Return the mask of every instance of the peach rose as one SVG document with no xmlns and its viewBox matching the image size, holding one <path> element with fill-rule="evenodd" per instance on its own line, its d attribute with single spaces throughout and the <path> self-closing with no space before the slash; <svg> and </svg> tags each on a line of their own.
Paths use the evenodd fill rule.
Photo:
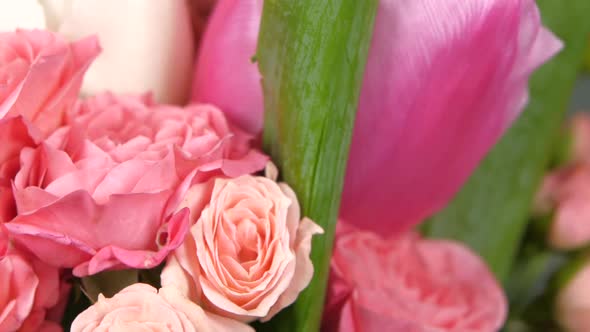
<svg viewBox="0 0 590 332">
<path fill-rule="evenodd" d="M 590 242 L 590 205 L 589 201 L 590 193 L 590 164 L 580 163 L 552 172 L 546 176 L 536 198 L 535 209 L 538 214 L 547 214 L 551 209 L 555 210 L 548 234 L 548 242 L 553 248 L 567 250 L 583 247 Z"/>
<path fill-rule="evenodd" d="M 165 288 L 158 290 L 147 284 L 135 284 L 127 287 L 111 298 L 107 299 L 100 295 L 97 302 L 76 317 L 71 327 L 71 332 L 77 332 L 108 331 L 113 332 L 144 331 L 197 332 L 234 331 L 238 332 L 242 331 L 249 332 L 254 330 L 246 324 L 205 312 L 198 306 L 182 296 L 175 289 Z"/>
<path fill-rule="evenodd" d="M 100 51 L 97 39 L 92 37 L 70 44 L 60 37 L 50 32 L 38 30 L 30 31 L 19 30 L 15 32 L 0 33 L 0 119 L 20 115 L 37 125 L 47 135 L 62 124 L 64 114 L 75 102 L 80 89 L 83 76 L 92 61 Z"/>
<path fill-rule="evenodd" d="M 61 319 L 63 312 L 58 306 L 61 300 L 68 297 L 69 285 L 60 282 L 59 270 L 49 266 L 16 249 L 10 248 L 6 256 L 0 260 L 0 331 L 8 331 L 31 332 L 50 330 L 61 330 L 58 323 Z M 51 315 L 50 311 L 57 309 L 57 315 Z"/>
<path fill-rule="evenodd" d="M 482 260 L 465 247 L 452 241 L 422 239 L 413 233 L 402 234 L 395 238 L 385 239 L 374 234 L 349 228 L 340 222 L 333 254 L 328 295 L 323 324 L 326 331 L 354 332 L 381 331 L 419 332 L 428 331 L 495 332 L 501 328 L 507 314 L 507 301 L 499 285 Z"/>
<path fill-rule="evenodd" d="M 312 235 L 322 233 L 322 229 L 308 218 L 300 219 L 300 209 L 296 196 L 289 186 L 265 177 L 243 176 L 235 179 L 214 179 L 210 200 L 198 217 L 185 241 L 170 257 L 162 273 L 162 285 L 175 287 L 192 300 L 212 312 L 246 322 L 258 319 L 265 322 L 282 309 L 294 302 L 298 295 L 309 283 L 313 274 L 313 266 L 309 257 Z M 194 211 L 200 209 L 202 195 L 197 193 L 184 203 Z M 192 189 L 192 193 L 206 191 L 203 187 L 208 183 Z"/>
<path fill-rule="evenodd" d="M 181 244 L 189 227 L 187 213 L 182 211 L 175 212 L 185 190 L 194 182 L 198 183 L 216 175 L 238 176 L 256 171 L 264 167 L 267 157 L 249 147 L 250 137 L 229 127 L 221 111 L 209 105 L 195 105 L 184 108 L 154 104 L 149 97 L 117 97 L 108 93 L 83 102 L 78 106 L 67 127 L 60 128 L 37 148 L 24 148 L 20 156 L 22 167 L 14 181 L 13 190 L 19 215 L 6 225 L 16 242 L 26 247 L 43 260 L 55 266 L 73 268 L 75 276 L 86 276 L 108 269 L 129 267 L 136 268 L 151 268 L 162 262 L 169 252 Z"/>
<path fill-rule="evenodd" d="M 574 332 L 583 332 L 590 331 L 590 260 L 586 260 L 581 267 L 559 292 L 555 301 L 555 317 L 559 324 L 565 331 Z"/>
</svg>

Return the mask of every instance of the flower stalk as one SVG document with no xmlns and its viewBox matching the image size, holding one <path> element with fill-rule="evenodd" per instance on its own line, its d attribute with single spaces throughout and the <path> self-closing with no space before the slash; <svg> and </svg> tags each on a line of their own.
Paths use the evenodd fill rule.
<svg viewBox="0 0 590 332">
<path fill-rule="evenodd" d="M 360 1 L 330 0 L 274 1 L 268 0 L 264 5 L 256 59 L 262 74 L 265 112 L 264 147 L 281 169 L 283 180 L 293 187 L 300 200 L 303 215 L 312 218 L 325 230 L 325 235 L 314 237 L 311 255 L 315 271 L 312 281 L 293 306 L 264 326 L 283 331 L 318 331 L 320 323 L 334 235 L 351 136 L 378 0 Z"/>
</svg>

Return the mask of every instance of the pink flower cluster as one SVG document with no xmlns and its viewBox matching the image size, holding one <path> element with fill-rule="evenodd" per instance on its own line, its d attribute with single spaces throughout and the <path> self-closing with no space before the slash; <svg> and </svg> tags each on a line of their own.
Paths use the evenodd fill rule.
<svg viewBox="0 0 590 332">
<path fill-rule="evenodd" d="M 229 317 L 233 307 L 241 306 L 253 320 L 271 315 L 293 302 L 310 281 L 313 270 L 309 257 L 312 235 L 323 231 L 309 219 L 301 220 L 296 196 L 286 184 L 277 184 L 275 171 L 273 179 L 249 175 L 267 166 L 268 157 L 252 147 L 252 137 L 229 123 L 221 111 L 212 105 L 195 104 L 184 107 L 156 104 L 150 95 L 120 96 L 108 92 L 82 100 L 77 98 L 85 70 L 100 51 L 96 37 L 69 43 L 48 31 L 20 31 L 0 34 L 0 137 L 3 143 L 0 162 L 0 331 L 60 330 L 58 323 L 70 288 L 65 280 L 69 273 L 81 278 L 107 270 L 154 268 L 175 251 L 169 268 L 176 274 L 203 275 L 200 279 L 181 278 L 182 284 L 159 291 L 163 300 L 153 300 L 154 311 L 160 302 L 186 314 L 182 323 L 200 329 L 202 324 L 243 325 Z M 186 291 L 193 286 L 206 295 L 216 286 L 220 273 L 246 285 L 240 296 L 224 293 L 216 311 L 223 314 L 210 319 L 208 313 L 193 312 L 203 300 Z M 118 304 L 138 298 L 159 298 L 148 286 L 136 286 L 105 302 Z M 76 320 L 72 330 L 102 329 L 90 326 L 101 315 L 92 308 Z M 109 324 L 106 315 L 99 325 Z"/>
<path fill-rule="evenodd" d="M 324 318 L 324 330 L 332 331 L 497 331 L 506 319 L 507 302 L 500 287 L 480 258 L 458 243 L 419 238 L 410 229 L 441 208 L 450 200 L 482 158 L 522 111 L 528 100 L 527 82 L 532 72 L 561 48 L 561 42 L 542 25 L 538 8 L 533 0 L 380 0 L 363 80 L 344 185 L 339 224 L 348 231 L 337 233 Z M 223 105 L 228 117 L 255 135 L 263 128 L 263 105 L 258 68 L 249 59 L 255 53 L 263 1 L 220 0 L 205 31 L 197 63 L 193 85 L 193 100 Z"/>
<path fill-rule="evenodd" d="M 165 263 L 160 290 L 146 284 L 133 284 L 107 300 L 104 296 L 74 320 L 71 331 L 127 331 L 144 328 L 177 331 L 252 331 L 246 323 L 258 320 L 265 322 L 293 302 L 314 276 L 310 254 L 312 237 L 324 231 L 310 219 L 302 217 L 297 197 L 286 183 L 277 183 L 277 170 L 253 144 L 262 127 L 262 94 L 258 69 L 250 60 L 255 50 L 263 1 L 219 0 L 207 24 L 196 65 L 192 104 L 184 107 L 159 104 L 149 95 L 119 95 L 107 92 L 84 99 L 78 98 L 84 74 L 101 49 L 94 36 L 71 43 L 48 31 L 21 31 L 0 34 L 0 288 L 0 331 L 57 331 L 70 288 L 67 278 L 91 276 L 107 270 L 152 268 Z M 507 315 L 506 300 L 499 285 L 481 259 L 459 243 L 421 238 L 410 229 L 446 204 L 481 159 L 522 110 L 527 100 L 527 82 L 531 72 L 561 48 L 560 42 L 542 26 L 533 0 L 474 0 L 468 3 L 452 0 L 380 0 L 354 131 L 333 257 L 323 324 L 325 331 L 497 331 Z M 214 0 L 193 6 L 195 30 L 202 30 Z M 266 167 L 266 176 L 252 175 Z"/>
</svg>

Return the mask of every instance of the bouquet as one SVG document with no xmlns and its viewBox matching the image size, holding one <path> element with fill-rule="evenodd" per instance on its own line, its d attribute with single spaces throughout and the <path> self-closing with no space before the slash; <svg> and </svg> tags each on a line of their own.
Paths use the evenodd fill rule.
<svg viewBox="0 0 590 332">
<path fill-rule="evenodd" d="M 365 1 L 157 0 L 7 0 L 0 3 L 0 332 L 29 331 L 432 331 L 475 332 L 549 330 L 588 331 L 590 307 L 583 298 L 590 288 L 590 268 L 584 248 L 590 243 L 588 188 L 590 184 L 590 118 L 579 116 L 562 129 L 560 116 L 583 61 L 590 31 L 590 3 L 584 0 L 555 3 L 551 0 L 369 0 Z"/>
</svg>

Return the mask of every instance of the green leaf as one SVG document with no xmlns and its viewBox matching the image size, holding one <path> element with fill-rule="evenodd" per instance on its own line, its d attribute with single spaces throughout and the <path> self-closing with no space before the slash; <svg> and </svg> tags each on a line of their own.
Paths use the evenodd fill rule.
<svg viewBox="0 0 590 332">
<path fill-rule="evenodd" d="M 347 0 L 305 0 L 289 1 L 267 0 L 264 4 L 257 58 L 263 78 L 265 109 L 264 147 L 281 170 L 284 180 L 293 187 L 299 198 L 304 214 L 323 227 L 326 234 L 314 237 L 311 255 L 315 271 L 312 281 L 293 306 L 262 327 L 282 331 L 317 331 L 320 323 L 336 221 L 351 136 L 378 0 L 351 1 Z"/>
<path fill-rule="evenodd" d="M 586 71 L 590 72 L 590 38 L 589 36 L 588 41 L 586 52 L 584 64 L 584 67 Z"/>
<path fill-rule="evenodd" d="M 519 260 L 519 263 L 511 273 L 506 285 L 506 291 L 510 301 L 510 305 L 511 315 L 520 316 L 527 308 L 530 305 L 545 294 L 551 293 L 551 282 L 555 276 L 557 271 L 568 262 L 568 257 L 562 253 L 543 251 L 532 255 L 528 255 Z"/>
<path fill-rule="evenodd" d="M 578 71 L 582 62 L 590 31 L 590 0 L 569 0 L 565 1 L 545 0 L 536 0 L 542 12 L 543 22 L 565 42 L 565 50 L 534 74 L 530 86 L 531 96 L 529 105 L 521 117 L 486 158 L 461 191 L 445 210 L 433 217 L 427 231 L 430 236 L 456 239 L 465 242 L 483 257 L 500 280 L 504 280 L 513 261 L 527 222 L 531 202 L 550 157 L 564 113 L 568 103 Z"/>
<path fill-rule="evenodd" d="M 96 302 L 99 294 L 103 294 L 107 298 L 111 297 L 127 286 L 137 283 L 139 279 L 139 270 L 118 270 L 116 271 L 105 271 L 91 276 L 85 277 L 81 279 L 82 289 L 83 292 L 92 303 Z"/>
</svg>

